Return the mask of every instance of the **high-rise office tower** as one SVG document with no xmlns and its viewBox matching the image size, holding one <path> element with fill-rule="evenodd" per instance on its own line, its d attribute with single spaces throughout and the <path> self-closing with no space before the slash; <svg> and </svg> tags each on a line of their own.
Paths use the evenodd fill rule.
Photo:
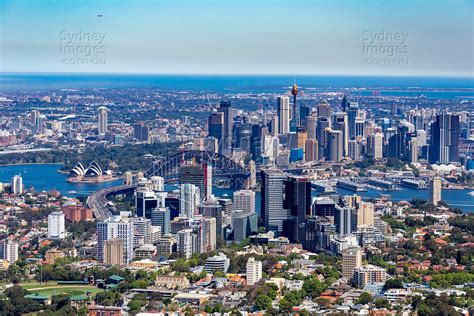
<svg viewBox="0 0 474 316">
<path fill-rule="evenodd" d="M 123 262 L 126 264 L 132 261 L 133 255 L 133 222 L 127 218 L 123 218 L 119 216 L 116 216 L 97 222 L 97 259 L 103 263 L 104 257 L 104 243 L 106 240 L 115 239 L 117 238 L 123 240 Z"/>
<path fill-rule="evenodd" d="M 184 166 L 181 166 L 179 170 L 179 184 L 192 184 L 199 188 L 200 196 L 200 200 L 203 200 L 207 195 L 207 191 L 208 187 L 206 185 L 206 174 L 205 169 L 208 168 L 203 165 L 188 165 Z"/>
<path fill-rule="evenodd" d="M 283 232 L 284 224 L 288 218 L 288 209 L 284 208 L 284 203 L 283 198 L 285 191 L 285 182 L 287 179 L 287 175 L 283 173 L 271 170 L 261 171 L 261 193 L 261 212 L 262 222 L 268 231 L 273 231 L 277 236 Z"/>
<path fill-rule="evenodd" d="M 383 134 L 381 133 L 376 133 L 368 136 L 367 143 L 367 153 L 375 159 L 379 159 L 383 158 Z"/>
<path fill-rule="evenodd" d="M 357 225 L 353 225 L 352 220 L 353 220 L 352 211 L 350 208 L 336 206 L 335 210 L 334 219 L 335 224 L 337 233 L 340 235 L 348 235 L 352 233 L 354 226 L 358 226 Z"/>
<path fill-rule="evenodd" d="M 199 188 L 192 184 L 186 183 L 180 185 L 180 215 L 189 218 L 193 218 L 193 217 L 197 210 L 197 207 L 200 203 L 200 192 Z"/>
<path fill-rule="evenodd" d="M 343 134 L 341 131 L 337 130 L 327 129 L 326 131 L 327 145 L 327 151 L 326 156 L 327 160 L 337 162 L 341 161 L 343 157 Z"/>
<path fill-rule="evenodd" d="M 310 139 L 316 139 L 317 120 L 318 118 L 315 116 L 307 116 L 305 120 L 305 126 L 307 133 L 307 138 Z"/>
<path fill-rule="evenodd" d="M 328 102 L 324 100 L 320 102 L 320 103 L 317 107 L 317 114 L 318 118 L 321 117 L 331 118 L 331 108 Z"/>
<path fill-rule="evenodd" d="M 255 161 L 251 160 L 250 160 L 248 164 L 248 168 L 250 173 L 249 181 L 249 185 L 248 188 L 254 188 L 256 185 L 256 166 Z M 277 138 L 276 138 L 277 140 L 279 139 Z"/>
<path fill-rule="evenodd" d="M 279 134 L 285 135 L 289 132 L 290 118 L 290 111 L 289 98 L 285 96 L 282 96 L 277 98 L 278 123 L 278 130 Z"/>
<path fill-rule="evenodd" d="M 347 111 L 349 107 L 349 103 L 347 99 L 347 97 L 348 96 L 344 95 L 341 103 L 341 108 L 342 112 L 347 112 Z"/>
<path fill-rule="evenodd" d="M 355 139 L 356 135 L 356 120 L 359 115 L 359 106 L 357 102 L 349 102 L 349 108 L 347 112 L 348 128 L 348 139 Z"/>
<path fill-rule="evenodd" d="M 267 132 L 266 128 L 259 124 L 253 124 L 252 126 L 252 130 L 250 147 L 250 151 L 252 159 L 258 163 L 260 163 L 261 159 L 262 149 L 262 139 L 265 135 L 266 137 Z"/>
<path fill-rule="evenodd" d="M 295 83 L 292 88 L 291 93 L 293 97 L 293 105 L 292 118 L 290 124 L 290 131 L 295 131 L 295 130 L 300 124 L 298 115 L 297 110 L 297 96 L 299 92 L 299 89 L 297 85 Z"/>
<path fill-rule="evenodd" d="M 221 206 L 223 219 L 223 225 L 226 226 L 231 224 L 231 219 L 233 208 L 232 203 L 232 199 L 222 198 L 221 198 L 217 200 Z M 221 235 L 218 229 L 218 233 L 221 237 Z"/>
<path fill-rule="evenodd" d="M 436 206 L 442 199 L 442 179 L 438 177 L 436 177 L 431 181 L 430 188 L 430 202 Z"/>
<path fill-rule="evenodd" d="M 151 214 L 152 210 L 158 207 L 163 207 L 164 202 L 162 197 L 153 191 L 152 191 L 147 188 L 139 188 L 136 192 L 135 197 L 136 213 L 137 217 L 141 217 L 151 219 Z"/>
<path fill-rule="evenodd" d="M 144 122 L 139 122 L 135 124 L 134 123 L 133 129 L 134 127 L 134 138 L 138 140 L 139 141 L 148 143 L 150 141 L 149 130 L 149 126 L 145 125 Z"/>
<path fill-rule="evenodd" d="M 310 116 L 310 111 L 311 111 L 310 107 L 302 105 L 301 107 L 300 105 L 300 111 L 299 115 L 300 125 L 302 126 L 306 126 L 306 118 Z"/>
<path fill-rule="evenodd" d="M 191 258 L 191 257 L 193 253 L 193 230 L 191 229 L 185 229 L 179 231 L 176 236 L 177 250 L 180 255 L 181 256 L 187 259 Z"/>
<path fill-rule="evenodd" d="M 48 215 L 48 238 L 55 239 L 61 239 L 65 238 L 65 217 L 63 212 L 61 211 L 54 211 Z"/>
<path fill-rule="evenodd" d="M 124 247 L 124 240 L 119 238 L 111 238 L 113 239 L 106 240 L 102 243 L 104 243 L 103 254 L 103 263 L 115 265 L 121 265 L 125 263 L 124 260 L 124 253 L 123 255 Z"/>
<path fill-rule="evenodd" d="M 233 194 L 233 206 L 234 210 L 240 210 L 249 213 L 255 213 L 255 192 L 251 190 L 238 190 L 240 191 L 235 191 Z"/>
<path fill-rule="evenodd" d="M 303 150 L 304 151 L 307 138 L 307 132 L 305 128 L 300 126 L 297 128 L 296 139 L 296 148 L 302 148 Z"/>
<path fill-rule="evenodd" d="M 318 149 L 318 160 L 324 158 L 327 153 L 327 149 L 328 143 L 326 130 L 331 127 L 331 122 L 330 118 L 326 117 L 318 117 L 317 129 L 316 132 L 318 143 L 319 148 Z"/>
<path fill-rule="evenodd" d="M 19 194 L 23 194 L 24 192 L 23 182 L 22 179 L 21 175 L 16 175 L 11 178 L 11 191 L 12 193 L 17 195 Z"/>
<path fill-rule="evenodd" d="M 254 285 L 260 281 L 262 277 L 262 262 L 257 260 L 256 261 L 254 257 L 250 257 L 247 262 L 246 267 L 246 273 L 247 285 L 251 286 Z"/>
<path fill-rule="evenodd" d="M 343 149 L 343 156 L 347 156 L 348 154 L 349 129 L 348 118 L 348 117 L 347 113 L 342 112 L 338 112 L 333 115 L 333 129 L 336 130 L 341 131 L 343 144 L 342 143 Z"/>
<path fill-rule="evenodd" d="M 212 113 L 211 113 L 208 119 L 208 136 L 216 139 L 218 143 L 218 150 L 221 154 L 223 152 L 224 144 L 225 126 L 224 113 L 222 112 L 214 112 Z"/>
<path fill-rule="evenodd" d="M 229 149 L 232 145 L 232 138 L 233 116 L 233 112 L 231 108 L 231 102 L 229 101 L 221 101 L 220 104 L 219 109 L 218 111 L 223 113 L 224 115 L 224 133 L 223 135 L 224 149 Z"/>
<path fill-rule="evenodd" d="M 355 132 L 354 137 L 355 139 L 362 138 L 364 137 L 365 123 L 365 119 L 361 117 L 356 117 L 355 120 Z"/>
<path fill-rule="evenodd" d="M 212 197 L 211 199 L 203 201 L 198 207 L 198 214 L 205 218 L 215 218 L 216 220 L 216 232 L 218 236 L 222 236 L 223 218 L 223 206 L 216 198 Z"/>
<path fill-rule="evenodd" d="M 304 224 L 306 220 L 311 214 L 311 183 L 308 178 L 302 177 L 296 177 L 292 176 L 287 179 L 285 185 L 285 196 L 284 207 L 289 210 L 290 219 L 287 222 L 287 235 L 291 241 L 299 243 L 303 242 L 304 230 Z"/>
<path fill-rule="evenodd" d="M 435 121 L 431 125 L 431 133 L 429 157 L 429 163 L 440 163 L 459 162 L 459 149 L 460 127 L 460 116 L 457 114 L 449 113 L 445 111 L 437 115 Z"/>
<path fill-rule="evenodd" d="M 0 259 L 6 260 L 9 264 L 14 264 L 18 259 L 18 243 L 15 239 L 7 238 L 9 239 L 3 240 L 0 244 Z"/>
<path fill-rule="evenodd" d="M 157 208 L 153 210 L 151 214 L 152 226 L 156 226 L 161 227 L 161 234 L 164 235 L 168 234 L 170 231 L 170 222 L 171 220 L 170 211 L 168 207 L 163 207 L 161 208 Z"/>
<path fill-rule="evenodd" d="M 232 214 L 231 226 L 233 230 L 233 241 L 240 242 L 252 234 L 258 232 L 258 217 L 257 213 L 245 212 L 246 211 L 235 210 Z"/>
<path fill-rule="evenodd" d="M 312 161 L 318 161 L 318 141 L 315 139 L 308 139 L 307 141 L 306 139 L 305 150 L 305 160 L 309 162 Z"/>
<path fill-rule="evenodd" d="M 108 109 L 105 107 L 102 106 L 98 108 L 98 132 L 99 136 L 103 136 L 107 133 L 108 129 Z"/>
<path fill-rule="evenodd" d="M 210 164 L 205 164 L 203 165 L 204 173 L 204 181 L 205 195 L 205 199 L 210 199 L 212 195 L 212 186 L 213 182 L 212 177 L 212 165 Z"/>
<path fill-rule="evenodd" d="M 358 227 L 363 226 L 373 226 L 374 224 L 374 204 L 370 202 L 361 201 L 358 206 L 357 211 L 357 225 Z"/>
<path fill-rule="evenodd" d="M 135 217 L 137 218 L 133 218 L 133 228 L 134 236 L 137 237 L 139 236 L 143 238 L 144 243 L 148 244 L 152 242 L 152 223 L 151 219 L 140 217 Z"/>
<path fill-rule="evenodd" d="M 217 226 L 217 222 L 216 218 L 212 217 L 213 218 L 203 218 L 203 224 L 204 246 L 204 251 L 206 252 L 210 252 L 215 250 L 217 245 L 217 234 L 216 230 Z"/>
<path fill-rule="evenodd" d="M 351 280 L 353 278 L 355 269 L 362 266 L 362 252 L 360 247 L 351 247 L 347 249 L 345 249 L 342 253 L 342 271 L 343 277 L 347 279 L 347 280 Z"/>
<path fill-rule="evenodd" d="M 348 147 L 348 155 L 352 160 L 356 161 L 361 159 L 362 158 L 362 154 L 363 146 L 362 142 L 358 140 L 349 140 Z"/>
</svg>

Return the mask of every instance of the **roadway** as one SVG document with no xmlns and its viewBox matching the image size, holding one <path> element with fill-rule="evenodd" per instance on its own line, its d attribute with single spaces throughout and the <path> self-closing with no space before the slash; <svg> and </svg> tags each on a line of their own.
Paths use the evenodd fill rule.
<svg viewBox="0 0 474 316">
<path fill-rule="evenodd" d="M 89 195 L 86 203 L 89 208 L 93 211 L 94 215 L 97 220 L 104 220 L 118 213 L 117 208 L 113 205 L 109 204 L 109 200 L 106 197 L 110 195 L 122 193 L 136 188 L 136 186 L 122 185 L 121 186 L 117 186 L 103 189 L 95 192 Z"/>
</svg>

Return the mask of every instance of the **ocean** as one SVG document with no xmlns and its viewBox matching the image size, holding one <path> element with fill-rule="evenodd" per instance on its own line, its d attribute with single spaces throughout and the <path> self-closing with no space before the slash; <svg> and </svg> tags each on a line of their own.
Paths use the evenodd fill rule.
<svg viewBox="0 0 474 316">
<path fill-rule="evenodd" d="M 323 91 L 345 89 L 360 89 L 360 95 L 371 95 L 372 90 L 379 90 L 381 96 L 425 96 L 431 98 L 474 98 L 474 78 L 460 78 L 448 77 L 444 78 L 428 77 L 393 77 L 371 76 L 340 76 L 264 75 L 169 75 L 117 74 L 64 74 L 42 73 L 0 73 L 0 92 L 13 92 L 70 89 L 142 88 L 153 88 L 184 91 L 200 91 L 224 93 L 249 93 L 280 92 L 290 86 L 295 82 L 303 88 L 310 88 L 316 91 Z"/>
</svg>

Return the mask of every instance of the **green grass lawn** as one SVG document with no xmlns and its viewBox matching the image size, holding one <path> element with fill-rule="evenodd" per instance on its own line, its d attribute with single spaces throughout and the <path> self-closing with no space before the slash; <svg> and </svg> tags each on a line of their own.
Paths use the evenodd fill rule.
<svg viewBox="0 0 474 316">
<path fill-rule="evenodd" d="M 54 282 L 50 282 L 52 283 L 44 284 L 35 283 L 29 284 L 21 284 L 21 286 L 28 290 L 33 294 L 50 295 L 66 294 L 71 295 L 77 295 L 86 294 L 87 292 L 92 293 L 93 296 L 97 293 L 105 290 L 93 286 L 85 285 L 58 285 Z"/>
</svg>

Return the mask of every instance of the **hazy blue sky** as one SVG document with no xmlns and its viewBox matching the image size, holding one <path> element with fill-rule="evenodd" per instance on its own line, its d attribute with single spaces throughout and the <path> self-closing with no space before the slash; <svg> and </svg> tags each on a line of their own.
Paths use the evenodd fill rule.
<svg viewBox="0 0 474 316">
<path fill-rule="evenodd" d="M 90 0 L 32 0 L 28 1 L 0 0 L 0 70 L 24 72 L 102 72 L 137 73 L 226 73 L 261 74 L 309 74 L 440 75 L 473 76 L 474 58 L 474 0 L 353 0 L 266 0 L 240 0 L 236 1 L 218 0 L 158 0 L 154 1 Z M 78 40 L 68 43 L 67 36 L 81 32 L 104 36 L 103 43 L 96 39 Z M 380 34 L 393 36 L 372 41 L 373 35 Z M 87 57 L 80 49 L 97 49 Z M 388 54 L 392 49 L 397 51 L 393 54 Z"/>
</svg>

